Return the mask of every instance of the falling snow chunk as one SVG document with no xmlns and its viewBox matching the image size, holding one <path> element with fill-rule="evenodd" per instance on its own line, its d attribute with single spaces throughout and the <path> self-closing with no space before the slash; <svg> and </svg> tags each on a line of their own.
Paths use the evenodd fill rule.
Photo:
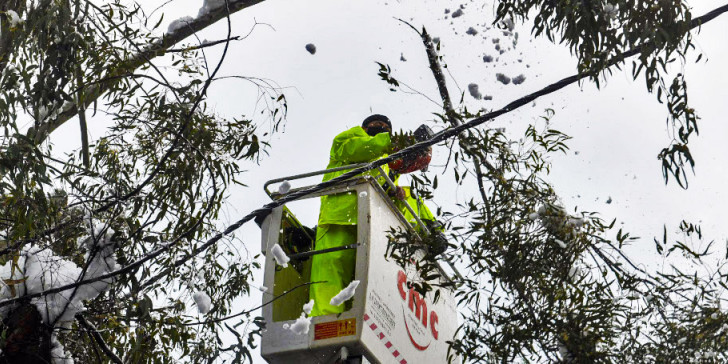
<svg viewBox="0 0 728 364">
<path fill-rule="evenodd" d="M 405 62 L 408 60 L 404 57 L 403 53 L 401 53 L 400 60 L 400 61 Z"/>
<path fill-rule="evenodd" d="M 359 197 L 362 198 L 366 198 L 368 195 L 369 194 L 365 191 L 363 191 L 359 193 Z"/>
<path fill-rule="evenodd" d="M 687 339 L 688 338 L 682 337 L 684 338 L 680 338 L 677 343 L 678 345 L 682 345 L 682 344 L 686 343 Z"/>
<path fill-rule="evenodd" d="M 612 203 L 612 199 L 611 196 L 609 196 L 606 202 L 606 204 L 610 204 Z"/>
<path fill-rule="evenodd" d="M 472 27 L 469 27 L 466 32 L 466 34 L 473 35 L 473 36 L 478 34 L 478 31 Z"/>
<path fill-rule="evenodd" d="M 198 309 L 201 314 L 206 314 L 210 311 L 211 307 L 211 298 L 204 292 L 200 291 L 193 294 L 193 299 L 197 305 Z"/>
<path fill-rule="evenodd" d="M 539 215 L 539 214 L 534 212 L 534 213 L 529 214 L 528 217 L 530 220 L 534 221 L 538 219 Z"/>
<path fill-rule="evenodd" d="M 476 99 L 478 100 L 482 99 L 482 94 L 480 93 L 478 89 L 479 87 L 477 84 L 473 83 L 472 83 L 468 85 L 468 90 L 471 96 Z"/>
<path fill-rule="evenodd" d="M 276 244 L 271 248 L 271 252 L 277 264 L 285 268 L 288 267 L 288 263 L 290 259 L 284 252 L 281 247 L 277 244 Z"/>
<path fill-rule="evenodd" d="M 290 328 L 290 325 L 286 323 L 282 325 L 282 327 L 285 331 L 286 330 Z"/>
<path fill-rule="evenodd" d="M 566 242 L 565 244 L 562 240 L 556 239 L 553 240 L 558 244 L 560 248 L 565 249 L 567 248 Z"/>
<path fill-rule="evenodd" d="M 262 292 L 266 292 L 268 291 L 268 287 L 264 286 L 260 286 L 258 289 Z"/>
<path fill-rule="evenodd" d="M 511 81 L 511 79 L 503 74 L 502 73 L 498 73 L 497 72 L 496 77 L 497 80 L 505 85 L 509 84 Z"/>
<path fill-rule="evenodd" d="M 309 315 L 311 312 L 313 308 L 314 304 L 314 300 L 312 298 L 310 301 L 303 306 L 303 312 L 307 315 Z"/>
<path fill-rule="evenodd" d="M 522 74 L 520 74 L 512 79 L 513 84 L 516 85 L 522 84 L 525 80 L 526 79 L 524 75 Z"/>
<path fill-rule="evenodd" d="M 354 296 L 356 289 L 360 282 L 360 281 L 354 279 L 347 287 L 342 290 L 335 296 L 329 301 L 332 306 L 338 306 L 350 299 Z"/>
<path fill-rule="evenodd" d="M 483 61 L 487 63 L 489 63 L 493 61 L 493 57 L 489 55 L 484 55 L 483 57 Z"/>
<path fill-rule="evenodd" d="M 506 19 L 501 23 L 510 31 L 512 32 L 514 30 L 515 26 L 513 19 L 509 18 Z"/>
<path fill-rule="evenodd" d="M 310 43 L 305 45 L 305 49 L 311 54 L 314 55 L 316 52 L 316 46 L 314 44 Z"/>
<path fill-rule="evenodd" d="M 290 182 L 286 181 L 284 181 L 278 188 L 278 193 L 281 194 L 286 194 L 290 190 L 291 186 Z"/>
<path fill-rule="evenodd" d="M 440 38 L 439 37 L 436 37 L 432 38 L 432 41 L 437 44 L 441 43 L 440 42 Z"/>
<path fill-rule="evenodd" d="M 452 13 L 452 18 L 456 18 L 462 16 L 463 14 L 463 13 L 462 9 L 460 9 L 456 10 L 456 11 Z"/>
<path fill-rule="evenodd" d="M 445 9 L 444 12 L 445 14 L 449 14 L 450 13 L 450 9 Z"/>
<path fill-rule="evenodd" d="M 498 44 L 499 42 L 499 38 L 493 38 L 492 40 L 493 44 Z"/>
<path fill-rule="evenodd" d="M 171 22 L 168 28 L 168 33 L 172 33 L 192 22 L 194 20 L 191 16 L 186 16 L 175 20 Z"/>
</svg>

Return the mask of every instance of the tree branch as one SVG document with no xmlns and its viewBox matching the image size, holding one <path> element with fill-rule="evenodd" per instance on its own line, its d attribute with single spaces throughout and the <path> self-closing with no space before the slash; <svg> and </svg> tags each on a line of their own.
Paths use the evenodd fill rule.
<svg viewBox="0 0 728 364">
<path fill-rule="evenodd" d="M 79 313 L 75 317 L 79 324 L 84 327 L 88 333 L 92 336 L 102 350 L 109 358 L 113 362 L 117 364 L 123 364 L 123 362 L 109 347 L 103 339 L 98 331 L 94 325 L 87 321 L 85 317 Z"/>
<path fill-rule="evenodd" d="M 305 189 L 298 190 L 269 203 L 249 213 L 239 220 L 229 226 L 222 232 L 216 234 L 194 250 L 187 258 L 190 259 L 216 243 L 226 236 L 231 234 L 248 222 L 259 216 L 266 216 L 274 209 L 292 201 L 298 200 L 316 192 L 335 186 L 344 181 L 415 152 L 420 151 L 456 136 L 463 132 L 530 103 L 540 97 L 557 91 L 582 79 L 589 77 L 589 74 L 577 74 L 563 79 L 528 95 L 522 97 L 497 110 L 491 112 L 460 125 L 443 130 L 431 138 L 408 147 L 358 168 L 352 170 L 328 181 L 320 183 Z M 90 279 L 80 281 L 20 297 L 0 301 L 0 308 L 17 302 L 60 292 L 82 285 L 103 280 L 131 272 L 151 260 L 163 254 L 173 247 L 175 243 L 184 237 L 180 236 L 143 257 L 115 271 Z M 695 18 L 691 24 L 693 28 L 705 23 L 728 11 L 728 4 L 709 12 L 703 17 Z M 608 66 L 612 66 L 624 60 L 639 53 L 643 46 L 641 46 L 626 52 L 609 62 Z"/>
<path fill-rule="evenodd" d="M 316 281 L 314 282 L 307 282 L 300 284 L 264 303 L 251 309 L 246 310 L 232 315 L 220 318 L 207 320 L 206 321 L 187 323 L 182 324 L 182 326 L 191 326 L 203 324 L 214 323 L 221 322 L 233 318 L 248 314 L 258 309 L 270 304 L 279 299 L 299 288 L 313 284 L 324 283 L 329 281 Z"/>
<path fill-rule="evenodd" d="M 127 74 L 140 67 L 152 59 L 166 54 L 171 47 L 193 34 L 215 23 L 228 15 L 228 8 L 231 14 L 264 1 L 265 0 L 230 0 L 228 7 L 222 6 L 217 8 L 201 17 L 196 18 L 173 32 L 165 34 L 158 40 L 128 59 L 121 62 L 111 70 L 106 78 L 112 80 L 88 88 L 84 93 L 84 104 L 91 104 L 115 85 L 119 75 Z M 44 141 L 53 131 L 78 114 L 79 110 L 76 104 L 61 113 L 53 120 L 43 123 L 37 128 L 31 128 L 25 135 L 37 145 Z"/>
</svg>

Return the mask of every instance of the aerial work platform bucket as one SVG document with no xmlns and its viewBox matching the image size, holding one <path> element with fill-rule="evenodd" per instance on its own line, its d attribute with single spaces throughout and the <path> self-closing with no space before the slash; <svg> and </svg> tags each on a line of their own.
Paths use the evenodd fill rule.
<svg viewBox="0 0 728 364">
<path fill-rule="evenodd" d="M 434 290 L 422 296 L 407 283 L 423 281 L 412 266 L 404 269 L 393 260 L 385 258 L 388 242 L 388 233 L 392 228 L 413 229 L 381 187 L 372 177 L 362 177 L 311 195 L 306 198 L 342 193 L 356 194 L 358 198 L 357 245 L 350 247 L 356 249 L 355 280 L 361 281 L 346 312 L 311 318 L 308 334 L 297 334 L 289 328 L 301 315 L 303 306 L 309 301 L 309 286 L 311 267 L 311 251 L 307 252 L 301 241 L 310 243 L 309 250 L 313 249 L 314 232 L 300 224 L 291 211 L 284 205 L 275 209 L 261 222 L 262 236 L 262 250 L 266 255 L 264 277 L 264 284 L 273 296 L 264 297 L 263 316 L 267 324 L 266 330 L 262 335 L 261 354 L 270 363 L 323 364 L 357 362 L 341 360 L 341 356 L 362 357 L 364 362 L 401 364 L 448 363 L 448 341 L 452 340 L 458 325 L 456 307 L 450 289 L 440 288 L 438 300 L 434 301 Z M 291 258 L 288 267 L 277 266 L 270 250 L 278 243 Z M 429 282 L 432 286 L 445 283 L 447 275 L 443 273 L 440 278 Z"/>
</svg>

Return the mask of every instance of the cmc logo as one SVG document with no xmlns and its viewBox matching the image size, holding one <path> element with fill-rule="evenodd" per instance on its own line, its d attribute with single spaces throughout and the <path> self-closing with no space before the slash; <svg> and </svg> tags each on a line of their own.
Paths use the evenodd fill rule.
<svg viewBox="0 0 728 364">
<path fill-rule="evenodd" d="M 439 334 L 437 328 L 439 321 L 438 314 L 434 311 L 429 312 L 429 321 L 428 318 L 428 310 L 426 301 L 421 295 L 412 288 L 407 289 L 407 278 L 405 273 L 400 270 L 397 276 L 397 287 L 400 295 L 404 302 L 406 302 L 409 309 L 414 315 L 423 330 L 427 331 L 429 323 L 429 331 L 434 340 L 438 340 Z M 412 331 L 424 331 L 417 327 L 410 329 L 406 315 L 403 311 L 405 326 L 410 339 L 415 348 L 421 351 L 425 350 L 429 347 L 430 343 L 424 345 L 417 342 L 413 336 Z M 423 335 L 415 335 L 420 337 L 421 340 L 424 339 Z"/>
</svg>

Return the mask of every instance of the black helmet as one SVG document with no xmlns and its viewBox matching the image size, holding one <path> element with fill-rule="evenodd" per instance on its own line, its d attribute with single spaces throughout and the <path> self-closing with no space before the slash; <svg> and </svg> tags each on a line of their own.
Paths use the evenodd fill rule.
<svg viewBox="0 0 728 364">
<path fill-rule="evenodd" d="M 380 121 L 385 123 L 390 127 L 388 128 L 392 129 L 392 124 L 388 117 L 380 114 L 374 114 L 365 118 L 362 124 L 362 127 L 366 127 L 369 123 L 376 121 Z"/>
</svg>

